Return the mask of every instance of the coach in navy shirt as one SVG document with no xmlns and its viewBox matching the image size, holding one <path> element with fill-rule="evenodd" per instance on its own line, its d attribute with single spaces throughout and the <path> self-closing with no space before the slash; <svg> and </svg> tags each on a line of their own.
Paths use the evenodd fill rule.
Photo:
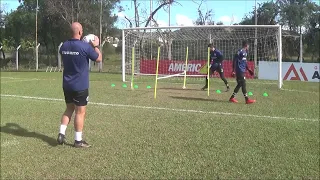
<svg viewBox="0 0 320 180">
<path fill-rule="evenodd" d="M 100 62 L 102 61 L 102 56 L 100 51 L 98 47 L 99 43 L 99 39 L 95 35 L 95 39 L 89 43 L 80 40 L 83 33 L 82 25 L 78 22 L 74 22 L 71 26 L 72 38 L 64 42 L 59 51 L 61 55 L 64 67 L 63 76 L 63 90 L 67 107 L 62 117 L 61 121 L 60 130 L 57 141 L 58 141 L 58 144 L 62 144 L 66 143 L 65 134 L 67 126 L 71 119 L 73 112 L 75 112 L 75 117 L 74 121 L 75 129 L 75 138 L 74 147 L 90 147 L 90 145 L 82 139 L 82 132 L 84 124 L 85 115 L 86 111 L 86 106 L 88 102 L 89 95 L 88 91 L 89 87 L 89 60 Z"/>
</svg>

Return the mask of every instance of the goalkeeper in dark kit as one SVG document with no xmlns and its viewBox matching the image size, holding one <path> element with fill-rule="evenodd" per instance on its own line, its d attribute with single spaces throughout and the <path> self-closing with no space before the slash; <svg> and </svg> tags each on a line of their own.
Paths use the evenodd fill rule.
<svg viewBox="0 0 320 180">
<path fill-rule="evenodd" d="M 209 44 L 208 47 L 209 49 L 210 47 L 210 60 L 211 64 L 210 69 L 210 75 L 212 75 L 216 70 L 219 74 L 226 86 L 228 92 L 230 88 L 226 79 L 224 76 L 223 66 L 222 63 L 223 59 L 223 55 L 218 49 L 217 50 L 213 44 Z M 208 88 L 208 76 L 206 76 L 206 83 L 202 90 L 204 90 Z"/>
</svg>

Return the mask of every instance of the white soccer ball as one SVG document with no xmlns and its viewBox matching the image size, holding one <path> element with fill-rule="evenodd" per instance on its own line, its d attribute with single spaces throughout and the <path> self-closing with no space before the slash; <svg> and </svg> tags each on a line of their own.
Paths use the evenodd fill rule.
<svg viewBox="0 0 320 180">
<path fill-rule="evenodd" d="M 84 36 L 82 40 L 83 41 L 87 43 L 90 43 L 90 41 L 94 41 L 95 37 L 95 35 L 93 34 L 89 34 L 85 36 Z"/>
</svg>

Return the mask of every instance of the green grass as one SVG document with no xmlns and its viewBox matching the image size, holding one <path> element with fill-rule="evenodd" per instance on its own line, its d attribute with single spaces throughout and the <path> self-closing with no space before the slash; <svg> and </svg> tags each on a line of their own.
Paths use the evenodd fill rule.
<svg viewBox="0 0 320 180">
<path fill-rule="evenodd" d="M 121 74 L 90 73 L 90 102 L 88 106 L 84 132 L 84 138 L 94 147 L 87 149 L 76 149 L 70 146 L 56 146 L 56 138 L 59 130 L 60 118 L 65 108 L 61 86 L 62 73 L 1 72 L 1 179 L 46 179 L 50 178 L 77 179 L 175 179 L 179 178 L 188 179 L 293 179 L 319 179 L 319 83 L 293 82 L 285 82 L 283 90 L 278 90 L 276 82 L 256 80 L 248 80 L 248 91 L 254 92 L 252 98 L 258 99 L 256 104 L 246 105 L 240 92 L 238 96 L 239 104 L 231 104 L 227 101 L 232 92 L 225 92 L 221 79 L 212 79 L 210 96 L 204 91 L 199 90 L 203 85 L 203 79 L 197 80 L 188 79 L 186 91 L 182 89 L 182 80 L 159 80 L 157 99 L 153 99 L 154 91 L 153 79 L 141 77 L 135 79 L 139 88 L 132 91 L 128 82 L 128 88 L 122 88 Z M 68 141 L 72 144 L 74 136 L 73 127 L 71 123 L 67 130 Z M 229 79 L 232 90 L 235 86 L 234 79 Z M 59 99 L 55 101 L 48 99 L 34 99 L 39 97 Z M 261 96 L 265 92 L 269 93 L 268 97 Z M 221 94 L 216 93 L 217 88 L 221 90 Z M 17 95 L 10 98 L 3 95 Z M 153 88 L 147 89 L 147 84 Z M 116 86 L 110 87 L 113 82 Z"/>
</svg>

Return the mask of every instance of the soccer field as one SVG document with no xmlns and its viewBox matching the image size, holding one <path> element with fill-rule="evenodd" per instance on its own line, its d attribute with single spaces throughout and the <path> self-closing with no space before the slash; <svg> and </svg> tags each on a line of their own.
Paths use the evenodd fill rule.
<svg viewBox="0 0 320 180">
<path fill-rule="evenodd" d="M 56 141 L 59 130 L 60 118 L 65 108 L 62 89 L 62 73 L 28 72 L 1 72 L 1 179 L 46 179 L 50 178 L 77 179 L 175 179 L 179 178 L 184 179 L 289 179 L 294 178 L 319 179 L 319 83 L 284 81 L 284 90 L 278 90 L 276 81 L 248 80 L 247 89 L 254 94 L 250 98 L 256 99 L 258 103 L 246 105 L 241 90 L 237 96 L 239 104 L 230 104 L 228 100 L 236 84 L 234 79 L 230 79 L 231 91 L 225 92 L 223 82 L 219 79 L 211 79 L 210 84 L 211 89 L 209 98 L 206 91 L 201 91 L 204 81 L 199 79 L 198 84 L 187 84 L 187 89 L 182 90 L 182 84 L 159 80 L 157 96 L 154 100 L 154 81 L 137 81 L 138 88 L 131 91 L 129 82 L 124 89 L 120 74 L 90 73 L 90 95 L 85 124 L 84 139 L 93 146 L 87 149 L 76 149 L 69 145 L 57 146 Z M 68 142 L 73 145 L 74 136 L 73 124 L 69 124 L 66 134 Z M 268 93 L 268 97 L 263 96 L 264 91 Z M 222 93 L 215 93 L 218 88 Z"/>
</svg>

